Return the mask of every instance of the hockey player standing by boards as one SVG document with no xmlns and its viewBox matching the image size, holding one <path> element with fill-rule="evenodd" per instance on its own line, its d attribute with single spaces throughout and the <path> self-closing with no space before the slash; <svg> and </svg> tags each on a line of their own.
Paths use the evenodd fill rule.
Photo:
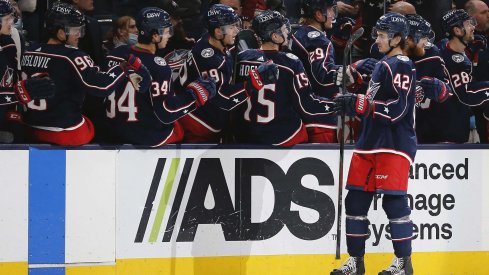
<svg viewBox="0 0 489 275">
<path fill-rule="evenodd" d="M 332 102 L 324 99 L 315 97 L 312 92 L 307 75 L 301 62 L 298 57 L 291 53 L 280 52 L 280 48 L 288 43 L 288 35 L 287 20 L 279 13 L 267 10 L 253 19 L 252 28 L 262 42 L 261 49 L 257 50 L 253 49 L 241 52 L 238 57 L 240 76 L 261 64 L 277 64 L 279 73 L 277 81 L 266 85 L 256 93 L 251 94 L 245 110 L 242 115 L 244 122 L 244 128 L 236 134 L 239 140 L 243 142 L 258 143 L 286 147 L 308 142 L 308 135 L 304 121 L 333 114 L 332 109 Z"/>
<path fill-rule="evenodd" d="M 336 4 L 336 0 L 302 0 L 301 15 L 301 20 L 302 24 L 293 35 L 290 48 L 293 53 L 298 56 L 303 64 L 311 85 L 312 89 L 316 95 L 326 98 L 331 99 L 338 93 L 338 88 L 335 84 L 335 73 L 341 66 L 335 65 L 335 55 L 333 45 L 326 35 L 325 31 L 332 28 L 332 23 L 335 19 L 337 15 Z M 328 143 L 336 142 L 337 117 L 334 113 L 328 116 L 323 116 L 319 121 L 311 121 L 305 125 L 309 136 L 309 142 Z M 367 70 L 366 74 L 370 75 L 373 68 L 378 60 L 372 59 L 367 59 L 364 61 L 357 63 L 362 68 L 357 68 L 359 71 Z M 354 68 L 348 71 L 359 84 L 363 80 Z"/>
<path fill-rule="evenodd" d="M 78 39 L 84 34 L 83 15 L 71 5 L 63 3 L 55 3 L 46 14 L 46 28 L 49 38 L 46 44 L 34 45 L 24 53 L 21 64 L 23 72 L 29 77 L 34 77 L 38 75 L 47 73 L 54 82 L 56 87 L 54 97 L 48 99 L 34 100 L 27 104 L 27 110 L 24 115 L 24 121 L 29 127 L 31 137 L 34 141 L 64 145 L 80 145 L 88 143 L 94 136 L 94 128 L 92 122 L 80 112 L 86 92 L 101 97 L 108 96 L 118 84 L 125 83 L 129 77 L 136 86 L 140 78 L 136 73 L 144 69 L 137 58 L 132 59 L 120 66 L 116 66 L 106 72 L 101 71 L 87 54 L 77 48 Z"/>
<path fill-rule="evenodd" d="M 365 274 L 364 257 L 366 240 L 369 234 L 369 222 L 367 216 L 372 200 L 376 193 L 383 194 L 382 206 L 388 217 L 395 257 L 391 265 L 378 275 L 413 274 L 411 259 L 411 243 L 413 228 L 406 194 L 408 185 L 409 168 L 415 157 L 417 144 L 414 126 L 414 116 L 416 77 L 413 62 L 402 53 L 408 34 L 408 23 L 405 17 L 397 13 L 388 13 L 379 18 L 372 33 L 380 51 L 386 56 L 375 66 L 366 95 L 344 94 L 335 98 L 336 110 L 351 115 L 361 115 L 363 119 L 362 129 L 351 160 L 346 187 L 349 191 L 345 199 L 346 224 L 346 236 L 349 258 L 340 268 L 332 271 L 331 275 L 344 274 Z"/>
<path fill-rule="evenodd" d="M 122 46 L 115 48 L 107 58 L 110 66 L 123 62 L 125 56 L 137 56 L 148 69 L 151 75 L 151 85 L 141 86 L 137 92 L 128 80 L 125 85 L 121 86 L 106 99 L 106 119 L 111 137 L 111 141 L 119 143 L 127 143 L 154 146 L 160 146 L 165 144 L 182 142 L 184 132 L 177 119 L 190 113 L 198 107 L 203 105 L 215 95 L 215 81 L 211 78 L 205 80 L 200 78 L 188 85 L 184 91 L 175 95 L 172 80 L 172 70 L 164 59 L 155 55 L 157 49 L 165 48 L 167 43 L 173 32 L 173 27 L 170 20 L 170 15 L 164 10 L 154 7 L 148 7 L 141 10 L 135 19 L 138 30 L 138 43 L 133 46 Z"/>
</svg>

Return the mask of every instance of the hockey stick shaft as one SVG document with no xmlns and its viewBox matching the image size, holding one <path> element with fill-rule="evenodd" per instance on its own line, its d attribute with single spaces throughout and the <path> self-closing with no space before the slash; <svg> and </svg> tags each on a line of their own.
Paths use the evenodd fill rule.
<svg viewBox="0 0 489 275">
<path fill-rule="evenodd" d="M 340 252 L 341 240 L 342 214 L 342 199 L 343 179 L 344 149 L 344 137 L 345 119 L 345 115 L 342 111 L 340 118 L 340 131 L 339 135 L 340 143 L 339 175 L 338 196 L 337 228 L 336 237 L 336 259 L 340 259 L 341 251 Z M 346 93 L 346 71 L 347 61 L 353 44 L 357 39 L 363 35 L 364 30 L 363 28 L 359 28 L 352 34 L 347 42 L 344 53 L 343 60 L 343 65 L 342 69 L 343 71 L 342 88 L 341 92 L 342 94 Z"/>
</svg>

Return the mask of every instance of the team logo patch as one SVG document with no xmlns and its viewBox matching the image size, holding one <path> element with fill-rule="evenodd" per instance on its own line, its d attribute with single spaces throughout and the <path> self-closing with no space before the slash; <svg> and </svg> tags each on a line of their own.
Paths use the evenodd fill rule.
<svg viewBox="0 0 489 275">
<path fill-rule="evenodd" d="M 204 58 L 208 58 L 213 56 L 214 54 L 214 50 L 211 48 L 207 48 L 203 50 L 202 50 L 201 54 Z"/>
<path fill-rule="evenodd" d="M 452 60 L 457 63 L 460 63 L 464 61 L 464 57 L 463 56 L 459 54 L 454 54 L 456 55 L 452 55 Z"/>
<path fill-rule="evenodd" d="M 154 62 L 158 65 L 161 66 L 165 66 L 167 64 L 164 58 L 158 56 L 154 58 Z"/>
<path fill-rule="evenodd" d="M 286 56 L 290 58 L 291 59 L 296 60 L 299 58 L 297 56 L 291 53 L 286 53 Z"/>
<path fill-rule="evenodd" d="M 307 36 L 312 39 L 315 38 L 319 37 L 320 36 L 320 32 L 316 31 L 312 31 L 308 33 Z"/>
<path fill-rule="evenodd" d="M 398 55 L 397 58 L 402 61 L 406 62 L 410 60 L 409 59 L 407 56 L 402 55 Z"/>
</svg>

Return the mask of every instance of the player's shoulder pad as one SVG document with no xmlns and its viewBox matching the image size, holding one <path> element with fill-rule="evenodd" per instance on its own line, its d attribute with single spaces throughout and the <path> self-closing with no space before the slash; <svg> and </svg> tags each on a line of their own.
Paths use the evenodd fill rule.
<svg viewBox="0 0 489 275">
<path fill-rule="evenodd" d="M 425 49 L 425 56 L 427 57 L 436 56 L 440 56 L 440 51 L 438 47 L 436 45 L 432 44 L 430 46 Z"/>
<path fill-rule="evenodd" d="M 238 54 L 238 60 L 241 61 L 251 61 L 264 62 L 268 60 L 266 56 L 265 56 L 263 52 L 255 49 L 250 49 L 243 51 Z"/>
<path fill-rule="evenodd" d="M 221 52 L 213 47 L 205 40 L 202 39 L 192 48 L 190 57 L 192 57 L 198 65 L 201 70 L 205 70 L 211 68 L 218 68 L 223 62 L 225 58 Z"/>
<path fill-rule="evenodd" d="M 384 62 L 388 65 L 388 66 L 390 70 L 392 73 L 411 74 L 412 70 L 416 67 L 414 67 L 414 62 L 408 57 L 404 55 L 398 55 L 387 58 Z"/>
<path fill-rule="evenodd" d="M 325 33 L 312 27 L 308 26 L 301 26 L 296 32 L 294 35 L 299 42 L 306 48 L 311 48 L 324 47 L 331 43 Z"/>
</svg>

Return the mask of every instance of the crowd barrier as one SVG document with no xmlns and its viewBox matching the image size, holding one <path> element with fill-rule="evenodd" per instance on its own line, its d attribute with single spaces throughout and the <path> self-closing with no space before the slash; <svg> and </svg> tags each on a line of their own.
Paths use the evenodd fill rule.
<svg viewBox="0 0 489 275">
<path fill-rule="evenodd" d="M 160 149 L 149 149 L 130 146 L 113 147 L 91 145 L 74 148 L 64 148 L 48 146 L 6 145 L 0 147 L 0 275 L 40 274 L 143 275 L 231 275 L 292 274 L 325 275 L 347 257 L 344 235 L 342 239 L 342 261 L 335 260 L 337 195 L 338 186 L 339 153 L 337 145 L 298 145 L 291 149 L 279 149 L 262 146 L 171 145 Z M 434 145 L 420 147 L 410 172 L 409 199 L 414 225 L 413 255 L 414 267 L 416 274 L 489 274 L 489 145 Z M 378 196 L 374 201 L 369 214 L 371 236 L 367 241 L 366 274 L 373 274 L 388 266 L 393 256 L 389 227 Z M 345 179 L 348 171 L 352 148 L 348 145 L 345 154 Z"/>
</svg>

